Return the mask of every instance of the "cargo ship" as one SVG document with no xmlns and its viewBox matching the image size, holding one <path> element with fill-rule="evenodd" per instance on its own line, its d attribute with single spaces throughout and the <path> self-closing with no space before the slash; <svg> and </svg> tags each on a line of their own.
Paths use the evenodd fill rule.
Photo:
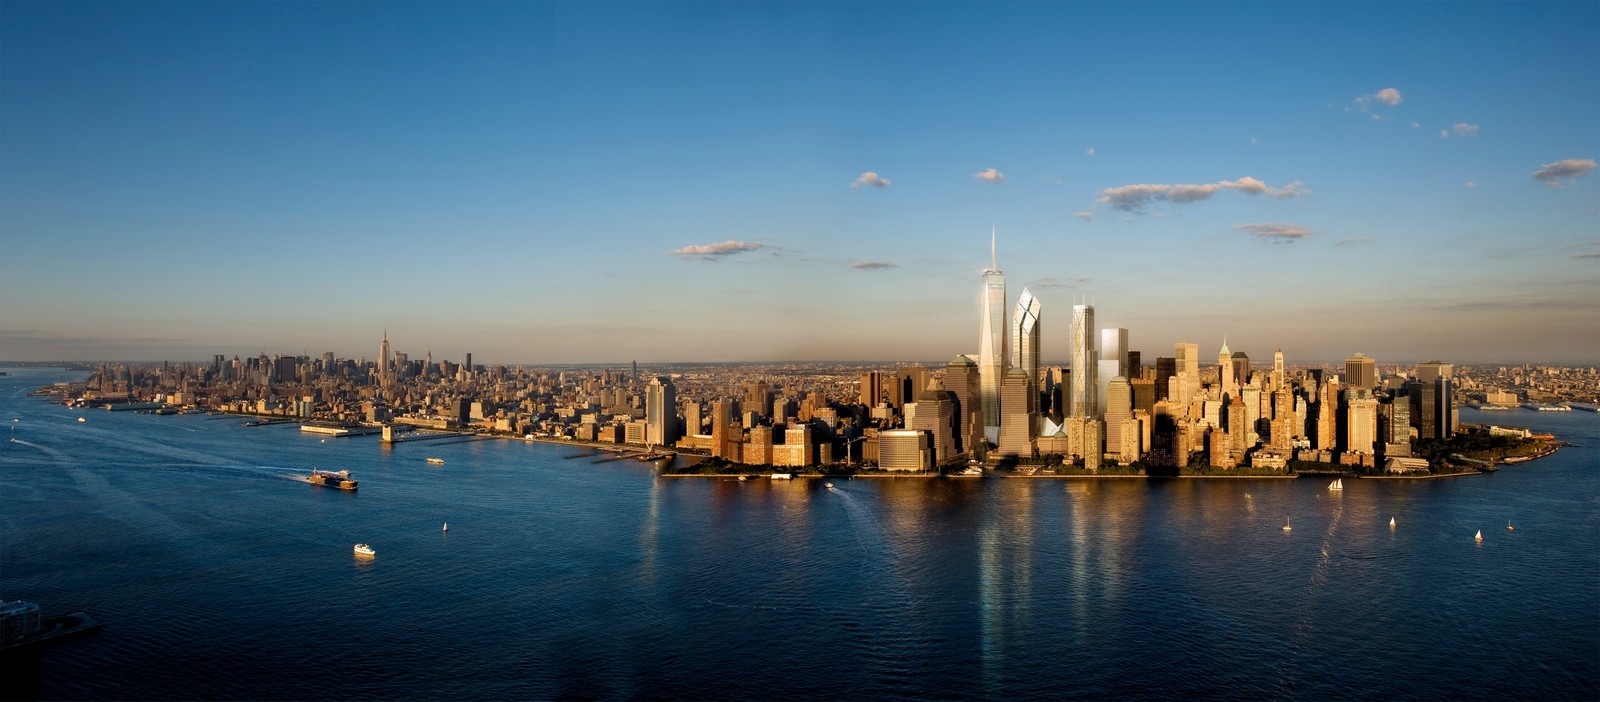
<svg viewBox="0 0 1600 702">
<path fill-rule="evenodd" d="M 355 490 L 358 484 L 356 480 L 351 479 L 348 469 L 335 472 L 313 469 L 312 474 L 304 480 L 310 483 L 347 490 Z"/>
</svg>

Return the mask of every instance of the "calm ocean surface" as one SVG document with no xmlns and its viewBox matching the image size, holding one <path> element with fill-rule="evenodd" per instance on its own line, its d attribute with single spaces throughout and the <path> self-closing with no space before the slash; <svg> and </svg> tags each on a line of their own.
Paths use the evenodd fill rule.
<svg viewBox="0 0 1600 702">
<path fill-rule="evenodd" d="M 385 448 L 373 436 L 322 440 L 287 426 L 244 428 L 238 418 L 72 411 L 25 393 L 68 374 L 9 368 L 0 382 L 0 415 L 12 440 L 0 444 L 0 598 L 34 600 L 50 615 L 84 609 L 105 623 L 103 632 L 51 645 L 0 682 L 4 695 L 58 699 L 647 698 L 754 699 L 1362 698 L 1597 699 L 1600 690 L 1600 414 L 1502 412 L 1491 421 L 1549 430 L 1580 446 L 1496 474 L 1436 481 L 1347 480 L 1342 496 L 1328 493 L 1325 480 L 838 480 L 832 493 L 816 481 L 657 479 L 647 465 L 568 447 L 503 440 L 420 442 Z M 354 494 L 296 482 L 311 467 L 351 470 L 362 486 Z M 377 558 L 359 561 L 350 550 L 356 541 L 372 544 Z"/>
</svg>

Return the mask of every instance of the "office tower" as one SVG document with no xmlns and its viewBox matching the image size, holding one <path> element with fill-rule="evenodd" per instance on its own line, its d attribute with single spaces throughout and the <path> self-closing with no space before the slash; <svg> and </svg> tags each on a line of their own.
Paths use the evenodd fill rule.
<svg viewBox="0 0 1600 702">
<path fill-rule="evenodd" d="M 1323 382 L 1318 394 L 1316 433 L 1314 447 L 1319 450 L 1335 450 L 1338 439 L 1337 432 L 1337 418 L 1340 411 L 1339 406 L 1341 394 L 1338 380 L 1330 376 Z"/>
<path fill-rule="evenodd" d="M 1176 414 L 1181 417 L 1188 414 L 1187 403 L 1200 394 L 1199 352 L 1197 343 L 1182 342 L 1175 344 L 1175 354 L 1176 372 L 1186 374 L 1183 384 L 1185 392 L 1182 398 L 1183 406 L 1177 409 Z"/>
<path fill-rule="evenodd" d="M 1235 385 L 1241 389 L 1251 382 L 1251 369 L 1249 357 L 1243 352 L 1232 352 L 1230 360 Z"/>
<path fill-rule="evenodd" d="M 1033 393 L 1033 384 L 1022 369 L 1014 367 L 1007 371 L 1002 386 L 1002 422 L 997 450 L 1000 455 L 1007 456 L 1030 457 L 1034 455 L 1035 419 L 1029 409 L 1028 396 Z"/>
<path fill-rule="evenodd" d="M 1261 417 L 1262 394 L 1259 386 L 1253 382 L 1241 386 L 1239 394 L 1243 402 L 1243 410 L 1245 414 L 1245 426 L 1247 432 L 1257 432 L 1258 421 Z"/>
<path fill-rule="evenodd" d="M 731 443 L 732 405 L 731 401 L 724 399 L 717 399 L 712 406 L 712 456 L 736 461 L 741 458 L 736 454 L 730 455 Z"/>
<path fill-rule="evenodd" d="M 1066 413 L 1067 396 L 1070 390 L 1070 378 L 1069 371 L 1057 366 L 1049 368 L 1045 374 L 1048 379 L 1045 395 L 1047 399 L 1049 419 L 1057 425 L 1060 425 Z"/>
<path fill-rule="evenodd" d="M 1144 458 L 1148 465 L 1160 467 L 1172 467 L 1180 465 L 1178 454 L 1178 425 L 1170 410 L 1169 406 L 1164 400 L 1156 403 L 1152 416 L 1151 438 L 1149 450 Z M 1185 463 L 1188 456 L 1184 456 Z"/>
<path fill-rule="evenodd" d="M 928 385 L 929 373 L 925 367 L 919 366 L 904 366 L 899 369 L 896 378 L 899 406 L 915 402 Z"/>
<path fill-rule="evenodd" d="M 464 359 L 463 368 L 466 377 L 470 378 L 474 376 L 475 370 L 473 363 L 471 352 L 467 352 Z"/>
<path fill-rule="evenodd" d="M 1069 342 L 1069 350 L 1071 365 L 1071 396 L 1069 400 L 1070 411 L 1074 417 L 1093 418 L 1098 416 L 1097 398 L 1098 388 L 1096 381 L 1098 359 L 1094 347 L 1094 307 L 1084 304 L 1073 305 L 1073 316 Z"/>
<path fill-rule="evenodd" d="M 883 373 L 876 371 L 862 374 L 860 383 L 859 404 L 869 408 L 875 407 L 883 400 Z"/>
<path fill-rule="evenodd" d="M 631 366 L 629 380 L 632 381 L 637 381 L 638 377 L 638 365 L 636 360 L 631 361 Z"/>
<path fill-rule="evenodd" d="M 1024 288 L 1018 301 L 1012 324 L 1011 351 L 1011 365 L 1021 369 L 1028 381 L 1028 391 L 1023 399 L 1029 415 L 1037 415 L 1039 409 L 1038 384 L 1040 365 L 1042 331 L 1040 325 L 1041 305 L 1028 289 Z M 1002 408 L 1007 400 L 1002 396 Z"/>
<path fill-rule="evenodd" d="M 758 381 L 753 383 L 749 383 L 746 388 L 743 406 L 747 411 L 759 414 L 768 411 L 772 405 L 772 390 L 770 385 L 764 381 Z"/>
<path fill-rule="evenodd" d="M 942 465 L 954 458 L 957 453 L 955 435 L 956 420 L 954 402 L 940 379 L 936 377 L 931 380 L 918 397 L 916 403 L 917 408 L 915 420 L 907 425 L 911 429 L 927 432 L 930 438 L 930 445 L 934 451 L 935 465 Z"/>
<path fill-rule="evenodd" d="M 380 353 L 378 361 L 380 377 L 385 377 L 389 373 L 390 367 L 390 360 L 391 350 L 389 341 L 385 329 L 380 348 Z"/>
<path fill-rule="evenodd" d="M 1132 395 L 1132 408 L 1136 413 L 1142 411 L 1147 415 L 1153 414 L 1154 405 L 1156 401 L 1156 391 L 1154 378 L 1149 377 L 1135 378 L 1129 381 Z"/>
<path fill-rule="evenodd" d="M 1247 425 L 1248 417 L 1243 399 L 1236 395 L 1231 399 L 1227 408 L 1227 426 L 1229 457 L 1229 467 L 1236 466 L 1242 461 L 1246 451 L 1252 446 L 1249 436 L 1249 430 Z"/>
<path fill-rule="evenodd" d="M 689 435 L 701 435 L 703 431 L 703 403 L 696 401 L 688 401 L 683 404 L 684 427 L 685 433 Z"/>
<path fill-rule="evenodd" d="M 1136 379 L 1143 377 L 1143 373 L 1141 352 L 1134 350 L 1126 350 L 1125 372 L 1125 376 L 1131 382 Z"/>
<path fill-rule="evenodd" d="M 1273 366 L 1271 381 L 1272 384 L 1270 389 L 1275 391 L 1284 388 L 1286 378 L 1285 373 L 1283 353 L 1280 348 L 1274 351 Z"/>
<path fill-rule="evenodd" d="M 1233 376 L 1232 355 L 1225 338 L 1218 356 L 1219 378 L 1218 391 L 1227 397 L 1237 395 L 1237 381 Z"/>
<path fill-rule="evenodd" d="M 1105 407 L 1105 435 L 1107 452 L 1120 452 L 1122 449 L 1124 422 L 1132 417 L 1132 391 L 1129 382 L 1122 376 L 1118 375 L 1111 378 L 1108 382 L 1107 403 Z"/>
<path fill-rule="evenodd" d="M 1177 375 L 1177 366 L 1175 358 L 1163 357 L 1156 357 L 1155 362 L 1155 401 L 1165 401 L 1169 399 L 1169 379 Z"/>
<path fill-rule="evenodd" d="M 1347 387 L 1373 389 L 1378 385 L 1375 359 L 1368 357 L 1361 353 L 1357 353 L 1356 355 L 1345 360 L 1345 383 Z"/>
<path fill-rule="evenodd" d="M 971 452 L 982 434 L 982 428 L 978 408 L 975 404 L 979 396 L 977 363 L 969 356 L 960 354 L 947 364 L 944 386 L 954 395 L 956 424 L 956 451 L 961 452 Z"/>
<path fill-rule="evenodd" d="M 1005 311 L 1006 297 L 1004 273 L 996 267 L 994 231 L 991 233 L 991 267 L 983 272 L 983 283 L 980 300 L 980 337 L 979 362 L 981 419 L 985 437 L 991 443 L 998 443 L 999 435 L 1002 378 L 1008 356 Z"/>
<path fill-rule="evenodd" d="M 1453 364 L 1434 360 L 1418 364 L 1415 373 L 1416 378 L 1426 384 L 1431 384 L 1439 377 L 1449 378 L 1453 377 Z"/>
<path fill-rule="evenodd" d="M 780 396 L 773 399 L 771 405 L 771 419 L 775 422 L 783 422 L 795 415 L 796 404 L 791 397 L 785 396 Z"/>
<path fill-rule="evenodd" d="M 934 455 L 927 432 L 912 430 L 889 430 L 879 433 L 878 438 L 879 469 L 890 471 L 926 471 L 934 468 Z"/>
<path fill-rule="evenodd" d="M 1100 342 L 1096 350 L 1096 394 L 1095 407 L 1103 415 L 1106 409 L 1107 395 L 1110 379 L 1120 376 L 1127 380 L 1127 358 L 1128 334 L 1126 329 L 1116 328 L 1100 329 Z M 1115 449 L 1113 444 L 1108 443 L 1108 447 Z M 1110 428 L 1108 421 L 1107 427 L 1108 433 Z"/>
<path fill-rule="evenodd" d="M 1378 433 L 1377 420 L 1377 400 L 1373 398 L 1370 389 L 1362 387 L 1353 387 L 1346 390 L 1346 407 L 1345 450 L 1352 452 L 1373 455 Z"/>
</svg>

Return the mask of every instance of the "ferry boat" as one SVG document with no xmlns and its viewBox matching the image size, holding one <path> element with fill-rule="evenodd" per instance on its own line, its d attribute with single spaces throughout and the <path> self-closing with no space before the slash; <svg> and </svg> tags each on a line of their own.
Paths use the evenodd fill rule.
<svg viewBox="0 0 1600 702">
<path fill-rule="evenodd" d="M 357 488 L 358 481 L 351 479 L 348 469 L 335 472 L 313 469 L 312 474 L 304 479 L 309 483 L 347 490 L 353 490 Z"/>
<path fill-rule="evenodd" d="M 355 554 L 367 556 L 375 556 L 375 550 L 366 544 L 362 543 L 354 544 L 353 550 Z"/>
<path fill-rule="evenodd" d="M 445 463 L 444 459 L 440 458 L 433 457 L 429 457 L 425 459 L 427 463 L 434 464 L 441 464 Z"/>
</svg>

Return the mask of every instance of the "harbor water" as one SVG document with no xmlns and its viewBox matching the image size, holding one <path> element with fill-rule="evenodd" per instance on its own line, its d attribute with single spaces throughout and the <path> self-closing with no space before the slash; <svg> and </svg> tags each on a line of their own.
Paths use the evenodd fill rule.
<svg viewBox="0 0 1600 702">
<path fill-rule="evenodd" d="M 9 668 L 0 683 L 6 697 L 51 699 L 674 698 L 713 699 L 1414 698 L 1431 699 L 1597 699 L 1600 682 L 1600 414 L 1462 411 L 1464 419 L 1549 430 L 1576 446 L 1493 474 L 1440 480 L 1344 480 L 1343 492 L 1329 492 L 1326 479 L 1268 480 L 832 479 L 791 481 L 657 478 L 652 465 L 569 446 L 484 438 L 382 445 L 375 436 L 331 438 L 298 432 L 293 425 L 243 427 L 237 417 L 72 410 L 26 392 L 74 374 L 12 367 L 0 381 L 0 419 L 10 427 L 0 449 L 0 598 L 35 601 L 49 614 L 85 610 L 105 625 L 101 632 L 52 644 Z M 303 483 L 312 468 L 350 471 L 360 489 L 347 492 Z M 353 554 L 354 543 L 370 544 L 376 556 Z"/>
</svg>

